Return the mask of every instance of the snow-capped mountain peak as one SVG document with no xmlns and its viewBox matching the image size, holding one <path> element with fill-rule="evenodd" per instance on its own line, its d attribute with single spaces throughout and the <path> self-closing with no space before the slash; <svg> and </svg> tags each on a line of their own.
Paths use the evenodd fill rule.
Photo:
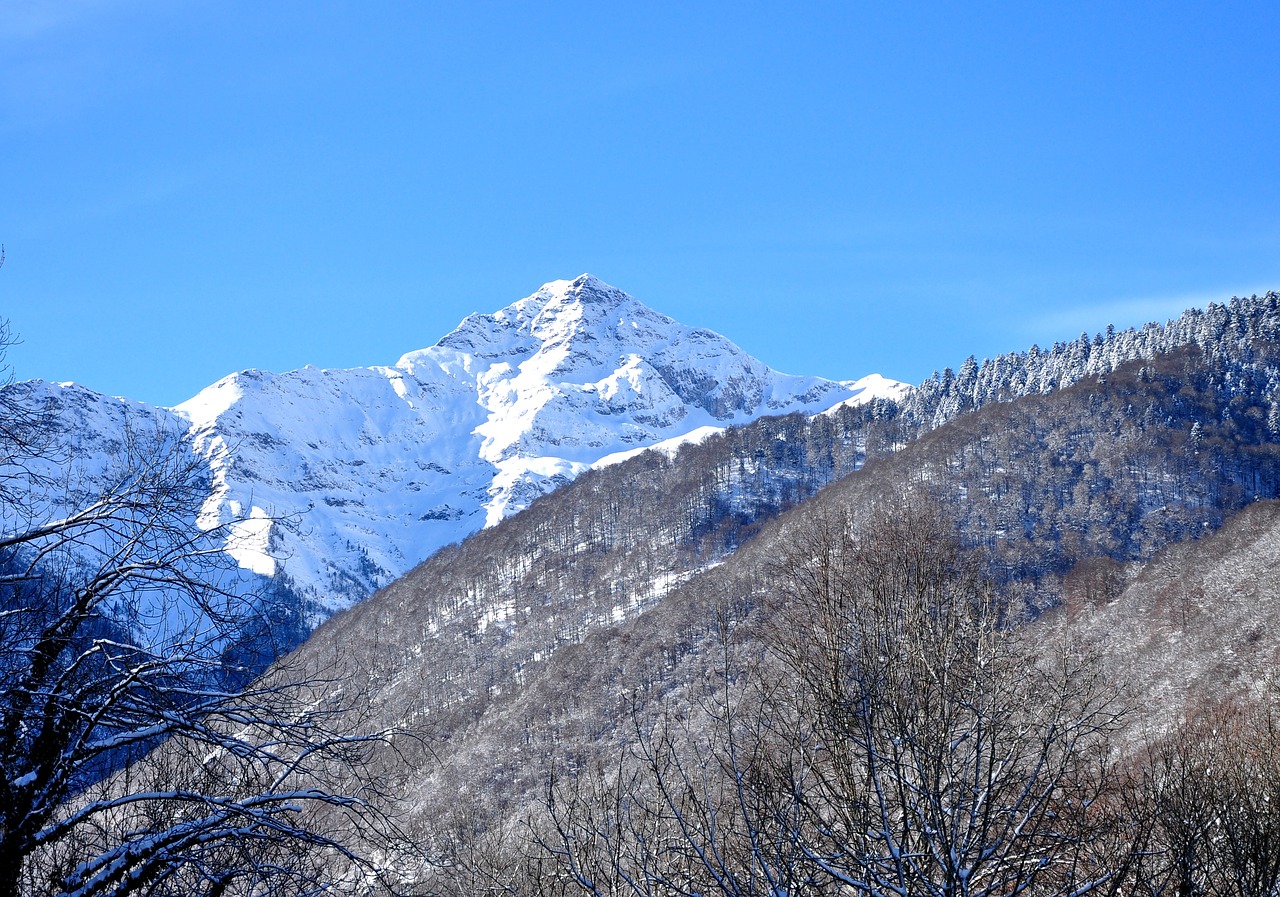
<svg viewBox="0 0 1280 897">
<path fill-rule="evenodd" d="M 648 308 L 625 293 L 586 273 L 573 280 L 557 280 L 545 284 L 533 294 L 492 313 L 474 313 L 432 347 L 407 354 L 399 360 L 397 367 L 408 367 L 437 354 L 432 350 L 452 350 L 480 358 L 499 358 L 567 347 L 586 353 L 592 343 L 614 330 L 630 327 L 639 334 L 643 324 L 648 328 L 678 326 L 675 321 Z"/>
<path fill-rule="evenodd" d="M 224 378 L 169 412 L 188 429 L 191 444 L 210 464 L 212 488 L 201 515 L 204 524 L 231 523 L 239 535 L 233 553 L 240 566 L 266 575 L 285 573 L 294 589 L 311 599 L 317 618 L 346 605 L 408 570 L 442 546 L 498 521 L 600 461 L 660 443 L 667 445 L 767 414 L 824 411 L 841 402 L 863 400 L 880 391 L 861 381 L 844 383 L 777 373 L 717 333 L 683 325 L 586 273 L 572 280 L 556 280 L 495 312 L 472 314 L 434 345 L 403 355 L 395 365 L 336 370 L 309 367 L 280 374 L 247 369 Z"/>
</svg>

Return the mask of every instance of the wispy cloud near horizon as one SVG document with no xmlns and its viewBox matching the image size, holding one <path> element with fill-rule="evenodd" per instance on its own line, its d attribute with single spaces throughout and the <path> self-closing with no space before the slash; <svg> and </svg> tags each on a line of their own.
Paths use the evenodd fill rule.
<svg viewBox="0 0 1280 897">
<path fill-rule="evenodd" d="M 1193 308 L 1202 309 L 1211 303 L 1224 303 L 1234 296 L 1260 295 L 1277 286 L 1243 289 L 1226 288 L 1163 296 L 1129 297 L 1091 303 L 1086 302 L 1062 307 L 1027 318 L 1023 329 L 1028 338 L 1035 339 L 1048 333 L 1059 339 L 1073 338 L 1083 332 L 1095 333 L 1104 330 L 1107 325 L 1114 325 L 1116 329 L 1136 328 L 1152 322 L 1162 324 Z"/>
<path fill-rule="evenodd" d="M 0 0 L 0 38 L 22 40 L 40 37 L 70 27 L 80 26 L 98 14 L 112 11 L 112 5 L 104 0 L 64 0 L 58 3 L 47 3 L 35 4 L 18 0 Z"/>
</svg>

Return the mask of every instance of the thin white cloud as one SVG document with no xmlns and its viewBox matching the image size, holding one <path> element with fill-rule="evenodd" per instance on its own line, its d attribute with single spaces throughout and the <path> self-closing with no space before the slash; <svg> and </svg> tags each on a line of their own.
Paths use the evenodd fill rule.
<svg viewBox="0 0 1280 897">
<path fill-rule="evenodd" d="M 104 19 L 118 19 L 142 12 L 153 14 L 179 13 L 190 4 L 173 0 L 0 0 L 0 41 L 17 42 L 59 38 L 63 32 L 78 28 L 99 27 Z"/>
<path fill-rule="evenodd" d="M 46 0 L 0 0 L 0 39 L 33 39 L 84 22 L 102 10 L 111 8 L 108 0 L 57 0 L 53 3 Z"/>
<path fill-rule="evenodd" d="M 1094 333 L 1103 330 L 1109 323 L 1120 330 L 1130 327 L 1139 327 L 1150 322 L 1162 323 L 1178 317 L 1189 308 L 1202 309 L 1210 303 L 1224 303 L 1233 296 L 1246 296 L 1264 293 L 1273 286 L 1244 289 L 1226 288 L 1214 291 L 1136 298 L 1122 298 L 1096 303 L 1083 303 L 1062 307 L 1033 316 L 1027 321 L 1026 330 L 1029 335 L 1057 334 L 1059 339 L 1077 336 L 1082 332 Z"/>
</svg>

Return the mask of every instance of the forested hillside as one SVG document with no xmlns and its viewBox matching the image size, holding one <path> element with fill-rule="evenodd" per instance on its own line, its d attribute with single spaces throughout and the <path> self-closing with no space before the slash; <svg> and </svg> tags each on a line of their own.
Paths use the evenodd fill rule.
<svg viewBox="0 0 1280 897">
<path fill-rule="evenodd" d="M 955 548 L 993 597 L 998 629 L 1032 619 L 1064 601 L 1104 605 L 1122 591 L 1136 567 L 1166 547 L 1213 532 L 1233 511 L 1280 493 L 1280 449 L 1272 426 L 1280 348 L 1275 341 L 1276 296 L 1185 317 L 1174 327 L 1100 338 L 1102 375 L 1089 374 L 1093 350 L 1057 372 L 1051 393 L 1010 370 L 1000 386 L 976 396 L 973 413 L 941 411 L 960 388 L 938 386 L 931 415 L 917 392 L 898 405 L 879 402 L 825 416 L 769 419 L 679 450 L 672 458 L 653 452 L 590 474 L 537 502 L 522 514 L 436 556 L 413 573 L 320 630 L 299 654 L 302 663 L 341 654 L 358 674 L 360 692 L 382 721 L 429 733 L 435 747 L 405 791 L 409 826 L 436 857 L 471 869 L 464 855 L 499 856 L 503 837 L 523 843 L 512 868 L 538 852 L 514 832 L 544 809 L 550 781 L 597 768 L 606 792 L 618 779 L 604 769 L 643 748 L 658 718 L 685 720 L 694 743 L 709 737 L 728 689 L 757 680 L 750 670 L 772 668 L 779 682 L 777 635 L 788 631 L 785 576 L 813 561 L 815 531 L 839 542 L 845 530 L 869 539 L 896 507 L 928 509 L 930 539 Z M 1126 361 L 1107 346 L 1130 346 Z M 1070 357 L 1066 346 L 1048 355 Z"/>
</svg>

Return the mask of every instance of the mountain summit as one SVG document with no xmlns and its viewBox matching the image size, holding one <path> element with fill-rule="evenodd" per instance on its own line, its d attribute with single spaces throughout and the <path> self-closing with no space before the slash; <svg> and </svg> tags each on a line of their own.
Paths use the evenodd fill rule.
<svg viewBox="0 0 1280 897">
<path fill-rule="evenodd" d="M 849 387 L 825 379 L 778 374 L 717 333 L 686 327 L 588 274 L 571 281 L 555 281 L 494 314 L 472 315 L 433 347 L 402 356 L 396 368 L 420 379 L 437 379 L 439 371 L 466 370 L 473 375 L 478 405 L 486 415 L 472 432 L 479 438 L 478 457 L 528 480 L 530 459 L 554 457 L 555 475 L 573 475 L 572 464 L 588 465 L 608 453 L 659 441 L 697 428 L 743 422 L 764 414 L 826 409 L 849 394 Z M 498 486 L 488 507 L 489 524 L 510 511 L 513 497 Z M 528 503 L 517 496 L 515 506 Z"/>
<path fill-rule="evenodd" d="M 438 549 L 527 506 L 535 498 L 605 459 L 770 414 L 823 411 L 839 403 L 893 393 L 902 387 L 880 378 L 850 384 L 775 372 L 717 333 L 682 325 L 589 274 L 570 281 L 558 280 L 491 314 L 472 314 L 433 346 L 406 354 L 395 365 L 331 370 L 309 367 L 281 374 L 252 370 L 232 374 L 167 412 L 187 431 L 190 444 L 210 464 L 212 489 L 201 513 L 202 524 L 231 523 L 237 536 L 228 550 L 243 568 L 282 580 L 307 600 L 315 621 L 389 583 Z M 64 414 L 90 393 L 45 385 Z"/>
</svg>

